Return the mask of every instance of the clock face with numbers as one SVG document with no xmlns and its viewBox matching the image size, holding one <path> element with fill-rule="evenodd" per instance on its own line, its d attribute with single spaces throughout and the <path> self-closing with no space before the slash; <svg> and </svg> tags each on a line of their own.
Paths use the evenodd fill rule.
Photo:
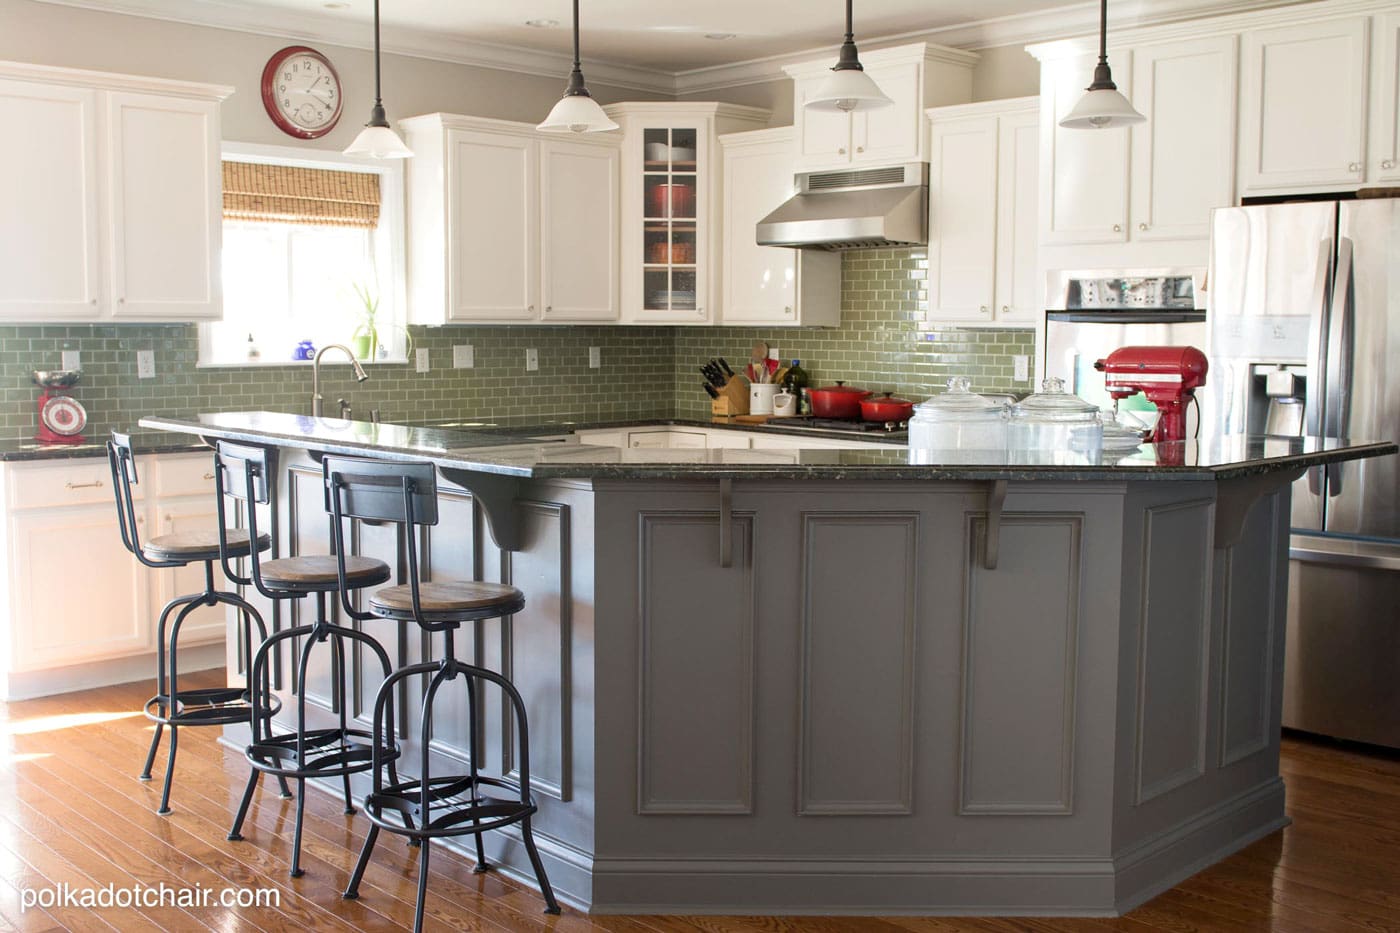
<svg viewBox="0 0 1400 933">
<path fill-rule="evenodd" d="M 284 132 L 299 139 L 316 139 L 328 133 L 336 126 L 341 114 L 342 106 L 340 81 L 332 65 L 324 55 L 309 47 L 293 46 L 280 50 L 269 59 L 263 71 L 261 89 L 264 106 L 270 118 Z"/>
</svg>

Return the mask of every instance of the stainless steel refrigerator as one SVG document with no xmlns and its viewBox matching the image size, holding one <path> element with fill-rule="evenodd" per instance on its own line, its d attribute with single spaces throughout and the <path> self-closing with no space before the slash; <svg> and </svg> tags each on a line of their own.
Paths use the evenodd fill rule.
<svg viewBox="0 0 1400 933">
<path fill-rule="evenodd" d="M 1266 205 L 1216 210 L 1212 228 L 1207 349 L 1212 391 L 1203 397 L 1203 426 L 1221 433 L 1301 434 L 1384 440 L 1400 438 L 1400 199 Z M 1400 473 L 1394 456 L 1313 469 L 1294 486 L 1283 724 L 1290 728 L 1400 748 Z"/>
</svg>

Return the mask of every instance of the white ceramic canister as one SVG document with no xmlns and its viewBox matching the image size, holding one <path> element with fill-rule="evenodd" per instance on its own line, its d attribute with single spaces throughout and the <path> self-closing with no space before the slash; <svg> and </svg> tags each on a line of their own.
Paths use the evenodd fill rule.
<svg viewBox="0 0 1400 933">
<path fill-rule="evenodd" d="M 1007 445 L 1007 426 L 1004 406 L 970 391 L 970 380 L 965 377 L 953 377 L 948 380 L 948 391 L 930 398 L 917 406 L 909 424 L 909 450 L 939 451 L 937 455 L 926 462 L 970 463 L 975 462 L 1001 462 Z"/>
<path fill-rule="evenodd" d="M 780 385 L 776 383 L 751 383 L 750 388 L 749 413 L 758 415 L 767 414 L 774 414 L 774 400 L 780 389 Z"/>
<path fill-rule="evenodd" d="M 788 392 L 784 391 L 776 394 L 773 398 L 773 415 L 780 417 L 789 417 L 797 415 L 797 396 Z"/>
</svg>

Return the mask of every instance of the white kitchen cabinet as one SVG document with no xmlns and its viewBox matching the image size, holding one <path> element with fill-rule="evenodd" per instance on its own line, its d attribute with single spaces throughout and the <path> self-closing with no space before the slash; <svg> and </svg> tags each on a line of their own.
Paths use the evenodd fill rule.
<svg viewBox="0 0 1400 933">
<path fill-rule="evenodd" d="M 834 54 L 783 68 L 794 80 L 794 122 L 799 170 L 822 170 L 858 165 L 889 165 L 928 159 L 926 109 L 933 106 L 966 102 L 971 99 L 971 74 L 978 57 L 973 53 L 926 43 L 913 44 L 863 52 L 860 58 L 867 73 L 891 100 L 893 105 L 872 111 L 849 113 L 806 110 L 805 103 L 829 76 Z"/>
<path fill-rule="evenodd" d="M 513 323 L 616 320 L 618 312 L 618 140 L 614 137 L 560 140 L 537 133 L 532 125 L 438 113 L 406 119 L 401 124 L 415 156 L 408 165 L 408 285 L 410 321 L 420 324 L 469 323 Z"/>
<path fill-rule="evenodd" d="M 219 151 L 219 102 L 233 92 L 228 88 L 15 63 L 0 63 L 0 117 L 7 126 L 24 127 L 25 144 L 7 146 L 0 157 L 4 210 L 0 212 L 0 319 L 25 322 L 195 321 L 220 319 L 222 311 L 219 265 L 222 215 Z"/>
<path fill-rule="evenodd" d="M 722 278 L 724 291 L 721 316 L 723 324 L 837 326 L 840 319 L 841 255 L 835 252 L 760 246 L 756 243 L 756 226 L 760 220 L 794 194 L 794 132 L 790 127 L 725 135 L 719 138 L 723 153 L 723 246 Z"/>
<path fill-rule="evenodd" d="M 1041 242 L 1047 245 L 1071 245 L 1124 243 L 1128 238 L 1128 175 L 1129 133 L 1122 129 L 1085 130 L 1060 128 L 1059 122 L 1076 105 L 1090 81 L 1098 56 L 1089 54 L 1042 61 L 1041 87 L 1041 161 L 1040 206 Z M 1109 52 L 1118 89 L 1131 98 L 1131 53 L 1120 49 Z"/>
<path fill-rule="evenodd" d="M 716 429 L 708 429 L 707 433 L 707 447 L 711 449 L 750 449 L 752 445 L 752 432 L 745 432 L 736 430 Z"/>
<path fill-rule="evenodd" d="M 1244 35 L 1240 129 L 1240 182 L 1243 193 L 1296 192 L 1354 187 L 1365 180 L 1369 43 L 1369 17 L 1358 16 L 1246 31 Z"/>
<path fill-rule="evenodd" d="M 1131 128 L 1130 238 L 1138 240 L 1209 238 L 1211 210 L 1234 204 L 1234 181 L 1238 40 L 1232 35 L 1136 47 L 1133 52 L 1133 103 L 1148 120 Z"/>
<path fill-rule="evenodd" d="M 722 182 L 718 135 L 766 127 L 769 114 L 767 110 L 716 103 L 648 102 L 616 104 L 604 109 L 622 129 L 621 190 L 621 319 L 626 323 L 710 324 L 719 320 L 720 262 L 722 243 Z"/>
<path fill-rule="evenodd" d="M 1374 16 L 1372 23 L 1373 38 L 1372 79 L 1370 90 L 1371 112 L 1368 140 L 1368 161 L 1366 173 L 1368 182 L 1400 183 L 1400 12 Z"/>
<path fill-rule="evenodd" d="M 150 534 L 173 534 L 201 531 L 217 527 L 216 503 L 211 491 L 208 497 L 177 499 L 159 498 L 154 504 Z M 205 589 L 204 563 L 200 562 L 176 568 L 149 568 L 154 597 L 151 602 L 152 613 L 149 624 L 154 639 L 160 609 L 177 596 L 201 592 Z M 221 605 L 213 607 L 202 606 L 191 613 L 181 627 L 179 641 L 182 648 L 198 644 L 224 641 L 227 615 L 226 607 Z M 221 569 L 215 566 L 216 584 L 222 588 L 227 585 Z M 172 612 L 168 625 L 174 625 L 176 612 Z M 123 555 L 135 563 L 135 558 L 123 551 Z"/>
<path fill-rule="evenodd" d="M 929 319 L 942 321 L 982 323 L 1034 323 L 1040 308 L 1036 296 L 1039 124 L 1036 98 L 929 110 L 931 133 L 929 280 Z"/>
<path fill-rule="evenodd" d="M 707 447 L 707 433 L 702 429 L 664 428 L 660 429 L 634 430 L 628 433 L 627 446 L 630 448 L 703 449 Z"/>
</svg>

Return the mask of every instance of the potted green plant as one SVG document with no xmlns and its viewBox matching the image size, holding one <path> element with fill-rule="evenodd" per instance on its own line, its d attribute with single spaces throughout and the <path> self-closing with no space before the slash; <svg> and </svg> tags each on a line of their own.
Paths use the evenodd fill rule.
<svg viewBox="0 0 1400 933">
<path fill-rule="evenodd" d="M 351 283 L 360 304 L 361 321 L 352 333 L 351 346 L 358 359 L 370 361 L 377 359 L 380 355 L 381 337 L 381 330 L 386 327 L 392 330 L 402 331 L 404 335 L 406 355 L 412 352 L 412 337 L 405 328 L 397 324 L 378 322 L 377 318 L 380 302 L 379 297 L 366 285 Z"/>
</svg>

